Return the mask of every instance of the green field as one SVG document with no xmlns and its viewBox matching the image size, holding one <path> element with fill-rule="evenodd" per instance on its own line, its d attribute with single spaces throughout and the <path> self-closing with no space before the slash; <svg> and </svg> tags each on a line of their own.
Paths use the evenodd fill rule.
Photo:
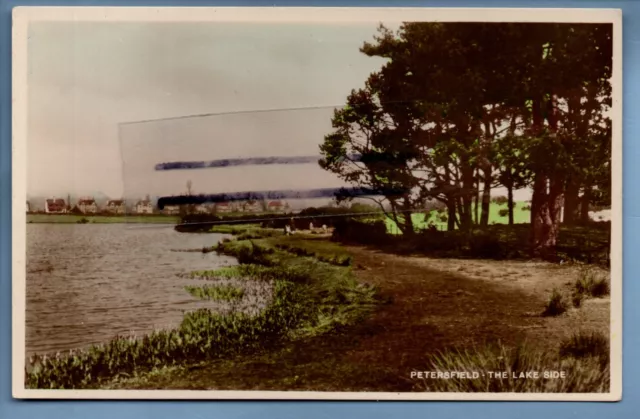
<svg viewBox="0 0 640 419">
<path fill-rule="evenodd" d="M 439 214 L 434 210 L 429 213 L 428 219 L 424 213 L 416 213 L 412 214 L 413 223 L 416 229 L 419 230 L 427 228 L 431 222 L 440 230 L 447 230 L 447 221 L 439 219 L 442 214 L 446 216 L 446 212 Z M 489 224 L 508 224 L 508 214 L 500 216 L 500 210 L 507 210 L 507 204 L 499 204 L 491 202 L 490 207 L 489 220 Z M 530 206 L 529 202 L 514 202 L 514 224 L 530 223 L 530 211 L 523 208 Z M 393 219 L 388 218 L 385 220 L 388 232 L 392 234 L 402 234 Z"/>
<path fill-rule="evenodd" d="M 179 216 L 157 215 L 115 216 L 97 215 L 93 216 L 85 215 L 59 214 L 27 214 L 27 223 L 56 223 L 65 224 L 82 223 L 82 219 L 86 219 L 88 223 L 100 224 L 129 223 L 144 223 L 167 224 L 176 224 L 179 220 Z"/>
</svg>

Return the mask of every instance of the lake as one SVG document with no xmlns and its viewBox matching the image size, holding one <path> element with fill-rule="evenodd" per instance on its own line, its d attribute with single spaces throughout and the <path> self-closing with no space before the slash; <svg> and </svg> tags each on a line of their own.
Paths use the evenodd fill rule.
<svg viewBox="0 0 640 419">
<path fill-rule="evenodd" d="M 213 269 L 236 264 L 235 258 L 198 251 L 188 251 L 212 246 L 224 236 L 217 234 L 191 234 L 177 233 L 172 226 L 117 224 L 27 224 L 26 323 L 26 354 L 55 352 L 79 348 L 106 341 L 117 335 L 141 334 L 157 329 L 178 326 L 185 311 L 203 307 L 214 307 L 218 303 L 198 300 L 184 290 L 184 286 L 198 281 L 180 276 L 195 270 Z"/>
</svg>

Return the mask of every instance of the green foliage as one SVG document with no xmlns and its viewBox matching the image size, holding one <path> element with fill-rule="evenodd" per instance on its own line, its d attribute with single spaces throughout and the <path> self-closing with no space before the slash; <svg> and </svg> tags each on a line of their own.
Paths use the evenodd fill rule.
<svg viewBox="0 0 640 419">
<path fill-rule="evenodd" d="M 311 238 L 307 236 L 283 236 L 272 242 L 278 248 L 299 256 L 311 256 L 318 260 L 335 265 L 342 266 L 350 266 L 352 262 L 352 256 L 343 248 L 335 243 L 322 239 Z"/>
<path fill-rule="evenodd" d="M 456 209 L 456 222 L 463 231 L 472 229 L 473 199 L 481 183 L 501 184 L 511 190 L 517 190 L 534 182 L 566 185 L 569 177 L 593 196 L 592 201 L 601 203 L 610 198 L 611 121 L 605 114 L 611 103 L 612 33 L 609 25 L 493 23 L 454 23 L 412 22 L 403 24 L 397 33 L 382 27 L 373 42 L 365 43 L 360 50 L 369 56 L 387 59 L 381 69 L 371 74 L 362 88 L 351 91 L 345 107 L 335 111 L 332 121 L 333 129 L 325 138 L 320 148 L 323 158 L 319 165 L 352 185 L 400 191 L 383 195 L 393 208 L 388 215 L 404 234 L 412 234 L 410 217 L 398 217 L 401 213 L 417 208 L 427 198 L 437 199 Z M 555 228 L 533 229 L 535 243 L 554 243 L 537 235 L 555 233 Z M 535 201 L 547 199 L 546 192 L 534 196 Z"/>
<path fill-rule="evenodd" d="M 220 300 L 227 301 L 240 300 L 244 295 L 244 290 L 243 288 L 226 285 L 206 285 L 202 286 L 185 286 L 185 290 L 195 297 L 202 299 Z"/>
<path fill-rule="evenodd" d="M 504 217 L 508 216 L 509 212 L 509 210 L 507 209 L 500 209 L 498 212 L 498 213 L 500 217 Z"/>
</svg>

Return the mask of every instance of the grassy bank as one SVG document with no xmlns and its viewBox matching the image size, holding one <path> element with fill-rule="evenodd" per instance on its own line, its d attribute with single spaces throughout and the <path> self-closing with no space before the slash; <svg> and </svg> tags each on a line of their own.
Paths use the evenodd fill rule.
<svg viewBox="0 0 640 419">
<path fill-rule="evenodd" d="M 161 215 L 123 215 L 119 216 L 111 215 L 85 215 L 63 214 L 27 214 L 27 223 L 43 223 L 66 224 L 76 224 L 85 223 L 104 224 L 129 223 L 171 224 L 176 224 L 179 220 L 179 216 Z"/>
<path fill-rule="evenodd" d="M 196 363 L 230 358 L 242 354 L 260 353 L 282 342 L 318 335 L 357 321 L 367 315 L 377 303 L 374 288 L 358 284 L 348 267 L 338 266 L 323 262 L 313 257 L 302 257 L 278 248 L 268 237 L 255 240 L 236 240 L 219 243 L 218 251 L 238 258 L 242 265 L 235 267 L 203 272 L 195 272 L 191 275 L 208 281 L 217 278 L 239 278 L 249 281 L 269 281 L 273 283 L 273 294 L 269 306 L 254 316 L 238 313 L 223 315 L 204 309 L 186 314 L 180 326 L 174 330 L 160 331 L 141 337 L 117 337 L 110 342 L 66 355 L 36 359 L 26 375 L 26 387 L 31 388 L 99 388 L 124 378 L 129 379 L 169 367 L 179 367 Z M 234 288 L 222 290 L 214 285 L 205 284 L 201 286 L 190 286 L 188 292 L 200 298 L 238 299 L 243 292 Z"/>
</svg>

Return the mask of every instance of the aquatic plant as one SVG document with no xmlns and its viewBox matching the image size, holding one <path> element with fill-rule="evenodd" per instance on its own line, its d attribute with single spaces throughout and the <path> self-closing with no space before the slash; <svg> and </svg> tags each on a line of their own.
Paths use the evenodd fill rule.
<svg viewBox="0 0 640 419">
<path fill-rule="evenodd" d="M 375 288 L 359 284 L 353 277 L 349 268 L 328 264 L 311 257 L 299 257 L 275 248 L 265 241 L 235 240 L 218 245 L 217 250 L 228 255 L 242 256 L 244 264 L 211 271 L 194 272 L 191 276 L 209 280 L 220 278 L 241 278 L 245 280 L 268 281 L 273 284 L 273 297 L 269 305 L 254 315 L 241 312 L 222 314 L 205 308 L 186 314 L 180 326 L 174 329 L 157 331 L 141 337 L 119 336 L 107 343 L 58 357 L 36 357 L 26 369 L 25 384 L 27 388 L 54 389 L 98 388 L 103 384 L 124 377 L 132 377 L 163 367 L 189 364 L 265 350 L 276 342 L 325 332 L 341 325 L 352 323 L 362 319 L 378 302 Z"/>
<path fill-rule="evenodd" d="M 220 300 L 231 301 L 241 299 L 244 295 L 244 290 L 243 288 L 226 285 L 207 285 L 203 286 L 185 286 L 185 290 L 195 297 L 202 299 Z"/>
</svg>

